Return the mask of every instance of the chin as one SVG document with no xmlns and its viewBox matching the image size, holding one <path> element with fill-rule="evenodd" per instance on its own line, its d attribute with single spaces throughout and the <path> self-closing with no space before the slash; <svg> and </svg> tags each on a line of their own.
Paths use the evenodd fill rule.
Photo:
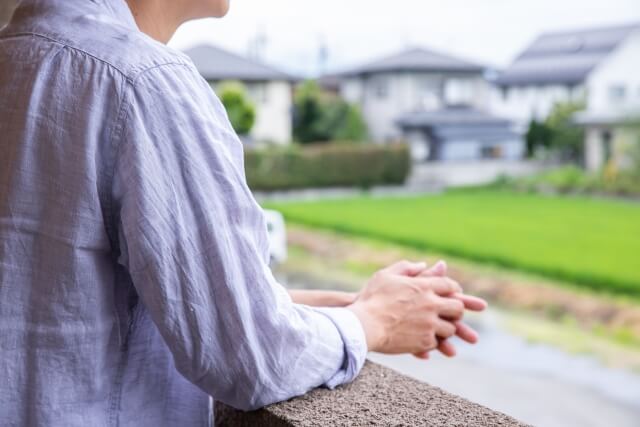
<svg viewBox="0 0 640 427">
<path fill-rule="evenodd" d="M 214 2 L 215 4 L 214 13 L 214 17 L 220 18 L 225 16 L 229 12 L 230 6 L 230 0 L 219 0 Z"/>
</svg>

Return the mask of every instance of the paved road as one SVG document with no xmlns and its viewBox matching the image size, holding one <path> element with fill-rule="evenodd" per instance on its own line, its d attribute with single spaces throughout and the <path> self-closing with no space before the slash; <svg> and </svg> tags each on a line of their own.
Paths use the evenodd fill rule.
<svg viewBox="0 0 640 427">
<path fill-rule="evenodd" d="M 592 358 L 570 355 L 549 346 L 530 344 L 521 339 L 501 331 L 499 313 L 495 312 L 483 317 L 482 324 L 477 325 L 482 331 L 482 342 L 475 347 L 460 345 L 460 354 L 454 360 L 435 355 L 428 361 L 422 361 L 409 356 L 390 356 L 371 354 L 370 359 L 413 377 L 540 427 L 640 427 L 640 375 L 604 367 Z"/>
<path fill-rule="evenodd" d="M 532 344 L 505 331 L 505 325 L 508 319 L 499 309 L 491 308 L 488 312 L 475 316 L 471 313 L 465 317 L 481 335 L 481 342 L 474 346 L 458 343 L 458 356 L 450 360 L 434 353 L 429 361 L 419 360 L 410 356 L 387 356 L 373 353 L 369 355 L 370 359 L 415 378 L 539 427 L 640 427 L 640 374 L 605 367 L 592 357 L 570 354 L 548 345 Z M 295 288 L 337 288 L 314 276 L 310 276 L 302 281 L 306 286 L 291 286 Z M 280 283 L 287 284 L 287 276 L 279 274 Z"/>
</svg>

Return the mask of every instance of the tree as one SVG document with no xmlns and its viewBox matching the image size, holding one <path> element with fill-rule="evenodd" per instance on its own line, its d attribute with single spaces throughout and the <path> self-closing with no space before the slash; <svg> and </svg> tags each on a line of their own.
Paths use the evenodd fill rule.
<svg viewBox="0 0 640 427">
<path fill-rule="evenodd" d="M 531 119 L 528 130 L 526 134 L 527 154 L 530 157 L 534 155 L 539 148 L 549 148 L 551 140 L 551 131 L 545 123 L 538 122 L 536 119 Z"/>
<path fill-rule="evenodd" d="M 631 165 L 630 171 L 635 178 L 640 180 L 640 117 L 634 117 L 626 121 L 624 126 L 631 135 L 630 145 L 628 148 L 628 153 Z"/>
<path fill-rule="evenodd" d="M 537 149 L 544 148 L 555 152 L 561 159 L 577 162 L 582 160 L 584 148 L 584 129 L 576 125 L 572 122 L 572 118 L 575 113 L 584 109 L 584 103 L 564 102 L 562 103 L 556 103 L 546 120 L 542 122 L 532 119 L 526 134 L 527 152 L 529 156 L 534 155 Z"/>
<path fill-rule="evenodd" d="M 323 92 L 315 81 L 307 81 L 298 89 L 295 99 L 294 126 L 294 138 L 301 143 L 326 142 L 338 140 L 347 141 L 361 141 L 367 138 L 367 129 L 366 124 L 358 108 L 348 103 L 338 96 L 329 93 Z"/>
<path fill-rule="evenodd" d="M 581 161 L 583 157 L 585 132 L 583 127 L 575 125 L 572 121 L 572 118 L 575 113 L 584 109 L 584 103 L 568 102 L 556 103 L 551 112 L 544 123 L 549 131 L 549 137 L 548 141 L 549 147 L 557 152 L 562 159 L 577 162 Z"/>
<path fill-rule="evenodd" d="M 248 97 L 245 86 L 241 83 L 236 81 L 229 81 L 221 84 L 219 88 L 219 97 L 227 112 L 230 121 L 235 131 L 240 135 L 247 135 L 254 126 L 256 115 L 255 107 Z"/>
<path fill-rule="evenodd" d="M 328 112 L 329 120 L 328 127 L 333 130 L 331 137 L 332 140 L 347 141 L 351 141 L 355 142 L 362 141 L 367 138 L 367 127 L 359 108 L 344 101 L 338 98 L 332 101 L 328 106 Z"/>
<path fill-rule="evenodd" d="M 294 139 L 302 143 L 305 143 L 330 140 L 330 133 L 324 122 L 326 114 L 324 108 L 321 89 L 314 81 L 309 80 L 305 82 L 298 88 L 294 102 L 294 116 L 293 131 Z"/>
</svg>

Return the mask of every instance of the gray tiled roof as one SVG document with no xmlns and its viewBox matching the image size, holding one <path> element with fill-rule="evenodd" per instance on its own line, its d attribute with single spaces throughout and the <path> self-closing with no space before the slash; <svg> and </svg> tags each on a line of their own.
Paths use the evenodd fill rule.
<svg viewBox="0 0 640 427">
<path fill-rule="evenodd" d="M 297 79 L 291 75 L 263 63 L 246 58 L 236 54 L 211 45 L 199 45 L 184 52 L 192 59 L 201 75 L 208 80 L 226 80 L 259 81 L 280 80 L 295 81 Z"/>
<path fill-rule="evenodd" d="M 510 120 L 497 117 L 470 107 L 451 107 L 439 110 L 415 112 L 402 115 L 396 122 L 402 129 L 429 129 L 433 137 L 441 141 L 465 141 L 474 140 L 499 142 L 521 138 L 521 135 L 513 130 L 513 124 Z"/>
<path fill-rule="evenodd" d="M 634 31 L 640 31 L 640 23 L 626 25 L 568 32 L 547 33 L 541 35 L 526 49 L 520 54 L 508 68 L 503 71 L 495 82 L 500 86 L 541 84 L 580 84 L 596 66 L 602 61 L 623 41 Z"/>
<path fill-rule="evenodd" d="M 482 72 L 485 68 L 484 66 L 425 48 L 411 48 L 393 55 L 388 56 L 342 72 L 337 74 L 343 76 L 370 74 L 383 72 L 402 71 L 436 71 L 449 72 L 453 71 L 468 72 Z"/>
<path fill-rule="evenodd" d="M 459 126 L 478 125 L 508 125 L 512 122 L 507 119 L 494 116 L 488 113 L 469 107 L 449 107 L 444 109 L 412 112 L 401 115 L 395 122 L 402 127 L 409 128 L 442 125 L 455 125 Z"/>
</svg>

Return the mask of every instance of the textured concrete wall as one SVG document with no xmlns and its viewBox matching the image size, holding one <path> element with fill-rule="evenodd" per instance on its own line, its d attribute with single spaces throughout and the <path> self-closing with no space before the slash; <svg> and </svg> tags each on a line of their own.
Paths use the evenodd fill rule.
<svg viewBox="0 0 640 427">
<path fill-rule="evenodd" d="M 245 427 L 261 426 L 269 427 L 354 426 L 462 426 L 468 427 L 490 426 L 517 427 L 526 425 L 508 416 L 450 394 L 438 388 L 425 384 L 368 361 L 357 381 L 333 391 L 318 389 L 304 396 L 285 402 L 273 405 L 258 411 L 247 413 L 239 412 L 219 402 L 216 406 L 216 426 Z"/>
</svg>

